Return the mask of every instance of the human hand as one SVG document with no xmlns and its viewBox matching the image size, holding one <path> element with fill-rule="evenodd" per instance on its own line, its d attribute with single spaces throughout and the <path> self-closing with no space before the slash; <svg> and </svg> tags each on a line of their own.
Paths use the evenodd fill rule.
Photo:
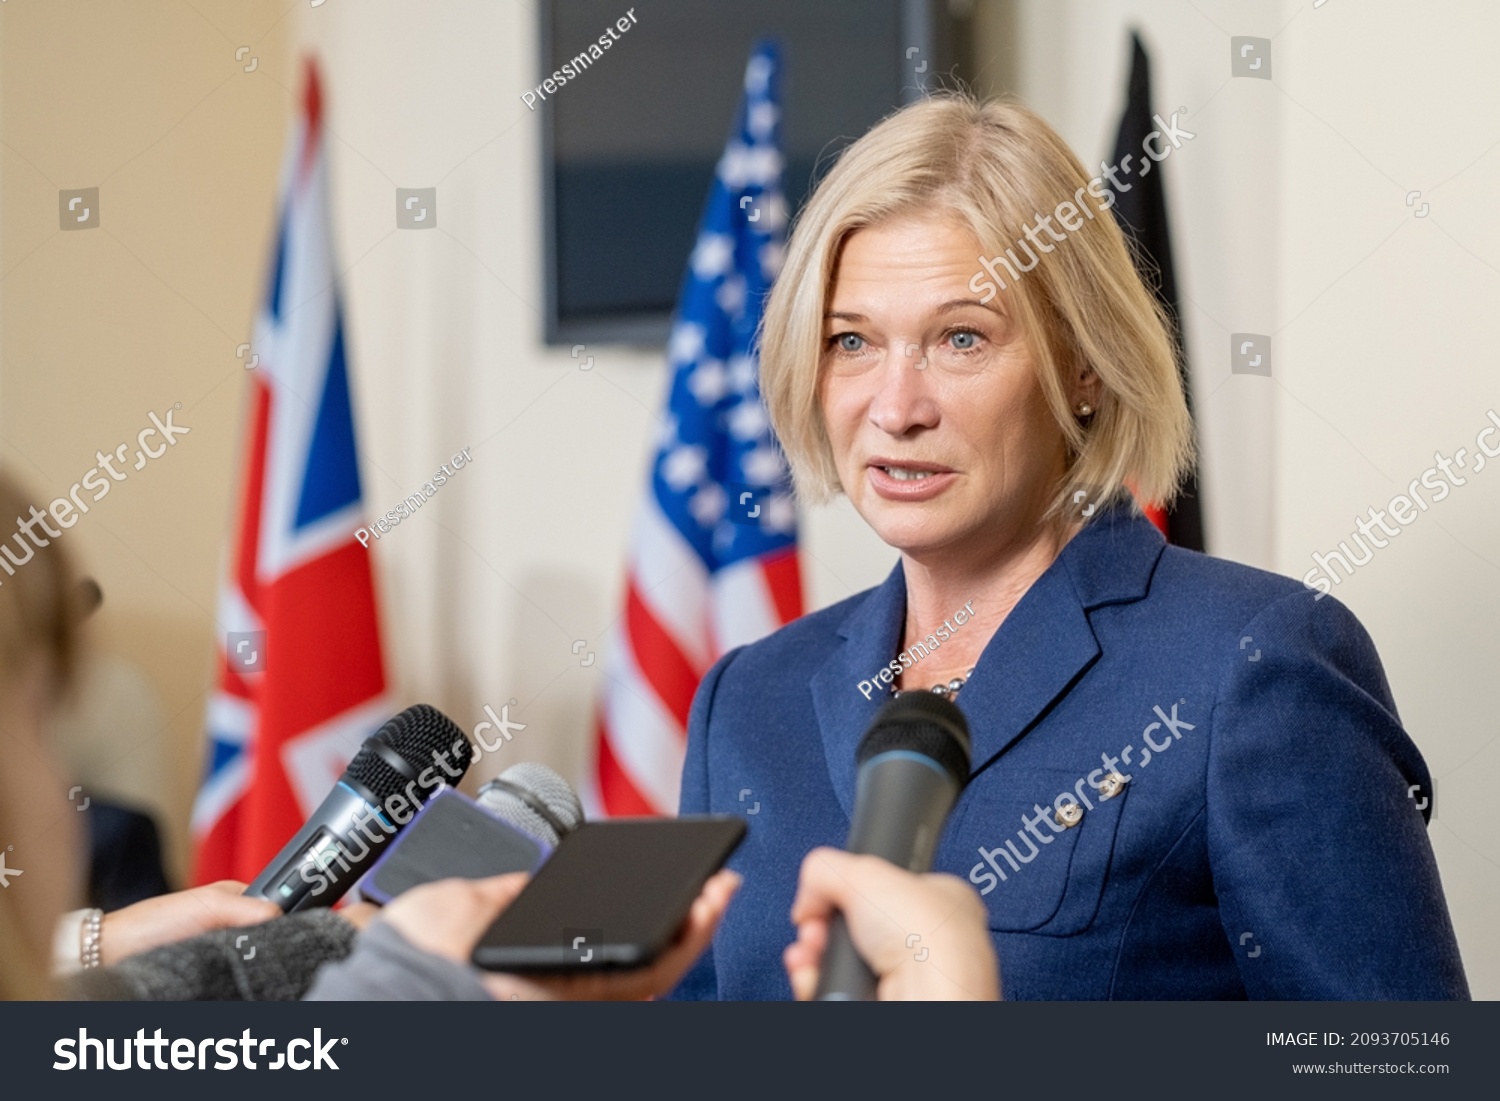
<svg viewBox="0 0 1500 1101">
<path fill-rule="evenodd" d="M 483 972 L 482 982 L 496 1000 L 643 1000 L 669 992 L 708 946 L 741 879 L 735 872 L 721 871 L 706 882 L 675 941 L 654 963 L 640 969 L 567 975 L 519 975 Z M 388 922 L 415 947 L 466 965 L 483 933 L 523 889 L 529 878 L 522 873 L 479 880 L 448 880 L 424 885 L 400 895 L 375 919 Z"/>
<path fill-rule="evenodd" d="M 799 936 L 784 952 L 784 963 L 796 998 L 809 1001 L 815 994 L 832 914 L 842 912 L 856 950 L 878 977 L 877 999 L 884 1001 L 935 1000 L 997 1000 L 1000 995 L 999 969 L 989 932 L 986 909 L 975 891 L 957 877 L 937 874 L 916 875 L 875 856 L 855 855 L 828 847 L 811 851 L 802 864 L 799 887 L 790 915 Z"/>
<path fill-rule="evenodd" d="M 335 913 L 347 921 L 357 929 L 362 931 L 376 917 L 382 912 L 380 906 L 367 901 L 362 901 L 346 904 L 335 909 Z"/>
<path fill-rule="evenodd" d="M 104 915 L 99 945 L 101 966 L 110 966 L 130 956 L 214 930 L 258 924 L 282 915 L 280 908 L 269 900 L 244 896 L 245 883 L 227 880 L 204 886 L 152 898 Z"/>
<path fill-rule="evenodd" d="M 617 1001 L 654 999 L 671 991 L 710 945 L 719 923 L 743 880 L 738 873 L 723 869 L 707 880 L 674 941 L 655 961 L 643 967 L 626 970 L 604 970 L 552 975 L 530 974 L 523 976 L 500 973 L 489 975 L 484 983 L 497 1000 Z"/>
<path fill-rule="evenodd" d="M 374 920 L 389 924 L 413 946 L 434 955 L 467 965 L 478 942 L 493 922 L 523 889 L 529 878 L 524 872 L 474 880 L 454 878 L 427 883 L 404 892 L 387 905 Z"/>
</svg>

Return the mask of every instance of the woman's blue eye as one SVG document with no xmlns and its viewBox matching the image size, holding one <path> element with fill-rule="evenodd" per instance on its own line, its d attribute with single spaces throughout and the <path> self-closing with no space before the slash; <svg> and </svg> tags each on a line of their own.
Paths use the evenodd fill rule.
<svg viewBox="0 0 1500 1101">
<path fill-rule="evenodd" d="M 959 331 L 952 334 L 950 339 L 954 349 L 962 351 L 971 350 L 976 346 L 978 337 L 976 333 L 965 331 Z"/>
<path fill-rule="evenodd" d="M 863 339 L 856 334 L 850 333 L 845 333 L 840 335 L 836 338 L 840 349 L 847 352 L 856 352 L 860 350 L 863 345 Z"/>
</svg>

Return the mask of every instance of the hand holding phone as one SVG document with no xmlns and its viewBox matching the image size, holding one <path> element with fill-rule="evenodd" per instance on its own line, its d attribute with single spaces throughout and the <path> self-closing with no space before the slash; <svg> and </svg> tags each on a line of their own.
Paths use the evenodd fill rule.
<svg viewBox="0 0 1500 1101">
<path fill-rule="evenodd" d="M 484 974 L 481 981 L 495 1000 L 550 1000 L 601 1001 L 644 1000 L 669 993 L 711 944 L 714 934 L 741 880 L 736 872 L 722 870 L 709 878 L 693 903 L 676 939 L 648 966 L 632 969 L 586 970 L 570 974 Z M 514 874 L 483 880 L 452 879 L 418 886 L 398 897 L 376 920 L 390 924 L 411 944 L 429 953 L 461 963 L 468 960 L 478 939 L 524 888 L 527 876 Z"/>
<path fill-rule="evenodd" d="M 638 968 L 653 963 L 671 947 L 707 880 L 721 867 L 746 833 L 744 819 L 722 815 L 677 819 L 624 819 L 585 824 L 567 836 L 517 899 L 498 918 L 474 949 L 473 963 L 491 971 L 572 973 L 616 968 Z"/>
<path fill-rule="evenodd" d="M 604 1001 L 647 1000 L 666 995 L 674 989 L 711 944 L 719 924 L 742 880 L 738 873 L 721 869 L 705 882 L 675 940 L 652 963 L 644 967 L 583 970 L 572 973 L 487 974 L 482 981 L 496 1000 L 539 1000 Z"/>
</svg>

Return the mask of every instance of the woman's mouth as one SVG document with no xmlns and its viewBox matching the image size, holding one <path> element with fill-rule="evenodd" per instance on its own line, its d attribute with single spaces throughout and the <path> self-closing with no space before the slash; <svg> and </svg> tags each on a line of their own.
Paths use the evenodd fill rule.
<svg viewBox="0 0 1500 1101">
<path fill-rule="evenodd" d="M 955 480 L 956 474 L 952 469 L 938 464 L 913 461 L 898 461 L 876 458 L 867 463 L 869 483 L 876 494 L 886 499 L 908 501 L 926 500 L 939 494 Z"/>
<path fill-rule="evenodd" d="M 914 480 L 921 480 L 932 476 L 932 472 L 889 466 L 882 466 L 881 469 L 889 476 L 899 481 Z"/>
</svg>

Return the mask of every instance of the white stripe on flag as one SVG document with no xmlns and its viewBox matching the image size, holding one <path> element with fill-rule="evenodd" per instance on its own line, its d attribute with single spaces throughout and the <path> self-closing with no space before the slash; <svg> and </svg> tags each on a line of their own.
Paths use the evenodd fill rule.
<svg viewBox="0 0 1500 1101">
<path fill-rule="evenodd" d="M 205 779 L 195 798 L 190 821 L 191 832 L 196 836 L 203 835 L 242 796 L 249 777 L 248 753 L 242 753 L 238 758 Z M 248 746 L 257 712 L 253 703 L 217 690 L 211 697 L 206 716 L 207 734 L 211 741 Z"/>
<path fill-rule="evenodd" d="M 311 813 L 329 793 L 365 739 L 389 717 L 389 704 L 378 697 L 345 712 L 322 724 L 286 740 L 281 747 L 281 759 L 289 783 L 297 796 L 304 815 Z"/>
<path fill-rule="evenodd" d="M 718 655 L 737 647 L 749 644 L 764 638 L 782 626 L 764 572 L 758 559 L 746 559 L 717 571 L 712 580 L 713 626 Z"/>
<path fill-rule="evenodd" d="M 255 707 L 250 701 L 217 690 L 211 698 L 206 719 L 209 735 L 217 740 L 225 743 L 243 745 L 249 741 L 257 712 Z"/>
<path fill-rule="evenodd" d="M 202 836 L 240 799 L 248 781 L 249 760 L 242 756 L 207 779 L 198 792 L 192 813 L 190 827 L 194 836 Z"/>
<path fill-rule="evenodd" d="M 715 657 L 708 631 L 709 594 L 707 572 L 701 560 L 661 511 L 653 494 L 647 493 L 638 510 L 631 539 L 629 569 L 643 601 L 661 627 L 672 637 L 690 663 L 699 671 L 707 671 Z"/>
<path fill-rule="evenodd" d="M 635 656 L 617 632 L 611 644 L 612 667 L 605 676 L 603 708 L 605 727 L 611 750 L 637 790 L 662 813 L 674 813 L 678 803 L 681 772 L 685 755 L 685 733 L 662 704 L 639 670 Z"/>
</svg>

